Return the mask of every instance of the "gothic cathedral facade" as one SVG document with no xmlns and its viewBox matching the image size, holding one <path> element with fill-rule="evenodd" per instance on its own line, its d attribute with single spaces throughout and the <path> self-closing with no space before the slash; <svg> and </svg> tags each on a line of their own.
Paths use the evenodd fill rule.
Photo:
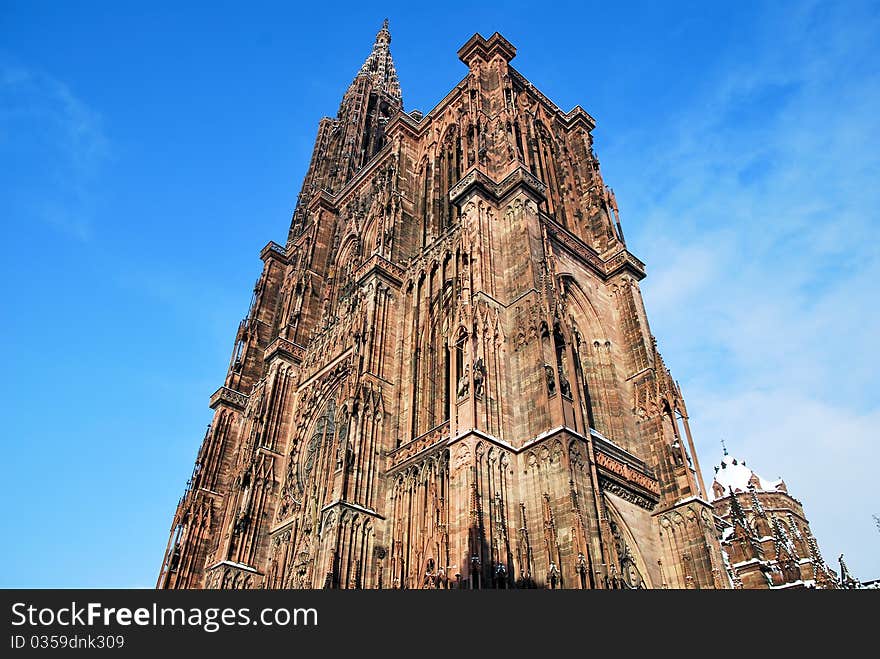
<svg viewBox="0 0 880 659">
<path fill-rule="evenodd" d="M 159 588 L 729 588 L 717 535 L 716 520 L 702 480 L 681 391 L 666 368 L 650 331 L 639 287 L 645 266 L 627 250 L 613 193 L 604 183 L 593 148 L 594 119 L 579 106 L 564 113 L 510 65 L 516 49 L 499 34 L 472 37 L 457 53 L 469 72 L 428 114 L 404 111 L 385 21 L 371 53 L 342 99 L 337 117 L 322 122 L 285 245 L 270 242 L 261 252 L 263 267 L 247 316 L 239 325 L 226 380 L 209 400 L 214 415 L 174 519 L 158 583 Z"/>
</svg>

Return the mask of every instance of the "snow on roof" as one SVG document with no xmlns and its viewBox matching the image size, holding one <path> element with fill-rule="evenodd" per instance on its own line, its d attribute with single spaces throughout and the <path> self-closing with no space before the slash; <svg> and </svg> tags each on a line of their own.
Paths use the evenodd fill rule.
<svg viewBox="0 0 880 659">
<path fill-rule="evenodd" d="M 748 492 L 753 485 L 756 491 L 785 491 L 783 480 L 770 481 L 759 476 L 742 461 L 725 453 L 719 465 L 715 467 L 715 478 L 710 493 L 712 500 L 726 496 L 732 492 Z"/>
</svg>

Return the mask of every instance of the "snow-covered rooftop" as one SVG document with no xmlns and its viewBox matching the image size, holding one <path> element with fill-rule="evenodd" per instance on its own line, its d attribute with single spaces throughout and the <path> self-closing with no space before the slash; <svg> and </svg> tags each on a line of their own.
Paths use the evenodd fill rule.
<svg viewBox="0 0 880 659">
<path fill-rule="evenodd" d="M 786 492 L 785 484 L 781 478 L 775 481 L 770 481 L 761 477 L 748 467 L 745 462 L 725 453 L 719 465 L 715 467 L 715 478 L 711 488 L 710 496 L 713 500 L 729 495 L 731 491 L 735 492 L 749 492 L 752 486 L 757 491 L 777 491 Z"/>
</svg>

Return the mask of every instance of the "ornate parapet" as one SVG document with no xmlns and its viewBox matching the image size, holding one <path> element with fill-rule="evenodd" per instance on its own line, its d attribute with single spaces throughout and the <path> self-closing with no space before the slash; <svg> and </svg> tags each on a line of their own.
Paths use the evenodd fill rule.
<svg viewBox="0 0 880 659">
<path fill-rule="evenodd" d="M 246 408 L 249 398 L 247 395 L 224 386 L 221 386 L 210 398 L 209 405 L 211 409 L 215 409 L 222 404 L 236 409 L 243 410 Z"/>
<path fill-rule="evenodd" d="M 618 482 L 604 478 L 600 475 L 599 482 L 602 491 L 611 493 L 644 509 L 649 511 L 653 510 L 657 503 L 655 499 L 640 494 L 632 488 L 621 484 Z"/>
<path fill-rule="evenodd" d="M 274 340 L 269 345 L 264 352 L 264 361 L 269 361 L 277 356 L 290 362 L 296 364 L 302 363 L 305 353 L 305 348 L 293 342 L 279 336 Z"/>
<path fill-rule="evenodd" d="M 205 588 L 218 589 L 250 590 L 262 587 L 262 573 L 252 566 L 225 560 L 214 563 L 206 569 Z"/>
<path fill-rule="evenodd" d="M 308 211 L 314 211 L 319 208 L 323 208 L 331 212 L 337 212 L 336 197 L 328 191 L 322 188 L 317 191 L 309 200 L 307 204 Z"/>
<path fill-rule="evenodd" d="M 645 264 L 625 249 L 622 250 L 607 260 L 604 264 L 605 273 L 608 278 L 620 272 L 626 270 L 635 276 L 640 280 L 646 276 L 645 271 Z"/>
<path fill-rule="evenodd" d="M 507 63 L 516 56 L 516 48 L 499 33 L 495 32 L 488 40 L 478 33 L 474 34 L 457 52 L 458 58 L 470 68 L 473 60 L 478 58 L 485 62 L 489 62 L 496 54 L 500 55 Z"/>
<path fill-rule="evenodd" d="M 660 492 L 658 483 L 655 479 L 644 474 L 639 471 L 599 450 L 595 453 L 597 466 L 602 470 L 631 484 L 634 484 L 659 497 Z"/>
<path fill-rule="evenodd" d="M 322 516 L 326 517 L 331 510 L 346 509 L 357 513 L 361 513 L 380 519 L 385 519 L 385 517 L 374 510 L 355 503 L 339 499 L 329 503 L 322 507 L 321 512 Z"/>
<path fill-rule="evenodd" d="M 374 254 L 368 258 L 359 266 L 354 275 L 354 281 L 361 282 L 370 274 L 379 274 L 390 283 L 396 286 L 400 286 L 405 276 L 405 270 L 387 259 L 378 254 Z"/>
<path fill-rule="evenodd" d="M 582 241 L 582 240 L 559 225 L 547 218 L 545 224 L 548 236 L 558 245 L 567 250 L 588 266 L 598 275 L 605 277 L 605 269 L 604 262 L 595 250 Z"/>
<path fill-rule="evenodd" d="M 546 185 L 525 168 L 520 166 L 510 173 L 502 181 L 497 182 L 483 172 L 477 169 L 473 169 L 464 176 L 449 192 L 449 201 L 456 202 L 463 198 L 466 193 L 474 188 L 478 188 L 486 195 L 496 201 L 500 201 L 516 190 L 524 189 L 538 200 L 544 200 Z"/>
<path fill-rule="evenodd" d="M 562 115 L 568 129 L 577 125 L 582 125 L 588 132 L 593 130 L 596 125 L 595 119 L 579 105 L 577 105 L 567 113 Z"/>
<path fill-rule="evenodd" d="M 272 241 L 268 241 L 270 242 L 261 250 L 260 255 L 261 260 L 265 261 L 270 258 L 273 258 L 280 261 L 285 264 L 288 262 L 286 248 Z"/>
<path fill-rule="evenodd" d="M 403 133 L 411 139 L 416 139 L 430 122 L 426 121 L 423 122 L 424 115 L 417 115 L 415 110 L 409 113 L 402 111 L 395 114 L 389 121 L 385 128 L 387 136 L 392 137 L 398 132 Z"/>
<path fill-rule="evenodd" d="M 592 438 L 597 472 L 602 490 L 610 492 L 647 510 L 652 510 L 660 500 L 660 489 L 659 484 L 652 471 L 639 459 L 603 438 L 593 433 Z"/>
<path fill-rule="evenodd" d="M 617 252 L 608 259 L 603 259 L 594 249 L 563 227 L 545 216 L 545 224 L 548 236 L 558 245 L 570 252 L 597 274 L 606 279 L 623 271 L 631 272 L 639 281 L 645 277 L 645 264 L 624 248 Z"/>
<path fill-rule="evenodd" d="M 393 473 L 422 457 L 438 447 L 446 444 L 449 438 L 449 423 L 445 422 L 411 441 L 386 454 L 388 459 L 387 466 L 388 473 Z"/>
</svg>

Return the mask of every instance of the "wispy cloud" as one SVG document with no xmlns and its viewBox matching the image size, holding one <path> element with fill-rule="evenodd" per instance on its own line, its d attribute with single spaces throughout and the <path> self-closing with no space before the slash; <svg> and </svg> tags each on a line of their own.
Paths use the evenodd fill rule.
<svg viewBox="0 0 880 659">
<path fill-rule="evenodd" d="M 20 224 L 35 220 L 47 223 L 73 238 L 84 241 L 90 238 L 93 228 L 93 216 L 100 193 L 99 178 L 110 156 L 110 146 L 103 130 L 100 116 L 72 92 L 65 83 L 47 74 L 0 62 L 0 154 L 9 167 L 0 182 L 4 192 L 4 215 Z"/>
<path fill-rule="evenodd" d="M 827 558 L 832 562 L 845 551 L 850 567 L 864 578 L 880 577 L 880 539 L 870 514 L 880 512 L 872 475 L 879 460 L 880 372 L 877 348 L 880 326 L 876 289 L 880 276 L 878 228 L 880 201 L 880 57 L 877 53 L 878 11 L 868 5 L 811 3 L 794 12 L 787 2 L 784 9 L 773 5 L 755 26 L 757 50 L 728 62 L 711 85 L 684 107 L 675 124 L 634 132 L 616 152 L 604 155 L 625 180 L 615 180 L 634 250 L 650 265 L 644 290 L 652 327 L 675 374 L 681 377 L 709 482 L 722 437 L 759 472 L 786 477 L 792 493 L 803 501 Z M 623 151 L 641 143 L 637 164 Z"/>
</svg>

